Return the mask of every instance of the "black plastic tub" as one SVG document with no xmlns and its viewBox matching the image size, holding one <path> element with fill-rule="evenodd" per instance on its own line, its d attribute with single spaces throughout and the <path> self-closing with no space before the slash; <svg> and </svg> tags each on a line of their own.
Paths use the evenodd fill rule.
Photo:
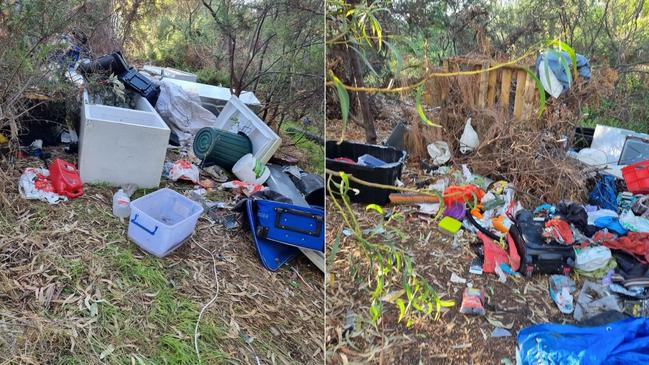
<svg viewBox="0 0 649 365">
<path fill-rule="evenodd" d="M 335 141 L 326 141 L 326 168 L 335 171 L 343 171 L 364 181 L 386 185 L 395 185 L 397 179 L 401 177 L 403 166 L 406 159 L 406 152 L 390 147 L 349 142 L 345 141 L 339 144 Z M 350 181 L 351 188 L 357 189 L 361 192 L 357 196 L 352 192 L 348 193 L 352 202 L 373 203 L 381 205 L 386 205 L 389 201 L 389 194 L 395 191 L 378 188 L 374 188 L 359 184 Z M 355 161 L 364 154 L 369 154 L 387 163 L 387 165 L 380 167 L 371 167 L 334 160 L 337 158 L 343 157 L 351 159 Z"/>
</svg>

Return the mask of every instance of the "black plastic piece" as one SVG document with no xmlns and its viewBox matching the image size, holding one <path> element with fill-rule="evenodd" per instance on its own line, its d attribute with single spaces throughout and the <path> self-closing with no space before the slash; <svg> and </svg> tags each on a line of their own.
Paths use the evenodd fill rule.
<svg viewBox="0 0 649 365">
<path fill-rule="evenodd" d="M 344 141 L 339 144 L 335 141 L 326 141 L 326 168 L 335 171 L 343 171 L 365 181 L 375 183 L 386 185 L 395 185 L 397 179 L 401 177 L 403 166 L 407 155 L 405 151 L 389 147 L 356 143 Z M 370 187 L 350 181 L 350 188 L 357 189 L 361 192 L 357 196 L 352 192 L 348 193 L 352 202 L 373 203 L 381 205 L 386 205 L 389 201 L 389 194 L 394 191 Z M 355 161 L 364 154 L 369 154 L 389 164 L 382 167 L 371 167 L 337 161 L 336 158 L 342 157 L 349 158 Z M 339 177 L 335 180 L 339 182 Z"/>
<path fill-rule="evenodd" d="M 405 148 L 404 138 L 406 133 L 408 132 L 408 128 L 403 122 L 399 122 L 394 128 L 385 143 L 386 146 L 392 147 L 400 150 L 404 150 Z"/>
<path fill-rule="evenodd" d="M 325 197 L 324 180 L 321 175 L 307 173 L 303 173 L 301 177 L 297 178 L 290 174 L 291 178 L 298 190 L 303 193 L 308 204 L 318 206 L 324 206 L 324 195 Z"/>
<path fill-rule="evenodd" d="M 155 84 L 145 76 L 135 69 L 131 69 L 126 72 L 118 76 L 118 79 L 123 82 L 125 86 L 130 88 L 139 94 L 144 97 L 155 107 L 158 97 L 160 93 L 160 86 Z"/>
<path fill-rule="evenodd" d="M 98 73 L 114 74 L 118 76 L 127 72 L 130 68 L 120 52 L 117 52 L 105 55 L 98 58 L 93 61 L 81 63 L 79 67 L 80 74 L 84 75 L 100 72 Z"/>
<path fill-rule="evenodd" d="M 481 232 L 491 239 L 494 240 L 498 241 L 501 239 L 498 236 L 489 230 L 481 226 L 474 218 L 471 214 L 470 210 L 467 210 L 465 216 L 468 221 L 476 228 Z"/>
</svg>

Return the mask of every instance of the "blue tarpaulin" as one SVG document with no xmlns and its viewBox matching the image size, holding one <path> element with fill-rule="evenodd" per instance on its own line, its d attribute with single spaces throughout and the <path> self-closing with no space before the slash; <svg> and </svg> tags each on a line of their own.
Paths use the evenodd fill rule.
<svg viewBox="0 0 649 365">
<path fill-rule="evenodd" d="M 604 175 L 596 184 L 593 190 L 589 195 L 589 203 L 597 206 L 603 209 L 607 209 L 617 211 L 618 206 L 617 201 L 617 194 L 615 177 L 610 175 Z"/>
<path fill-rule="evenodd" d="M 539 67 L 542 60 L 545 59 L 548 65 L 548 67 L 556 77 L 563 87 L 562 93 L 568 90 L 570 86 L 568 76 L 565 71 L 565 69 L 558 56 L 559 54 L 565 60 L 569 67 L 569 69 L 572 69 L 572 62 L 567 52 L 556 52 L 554 53 L 542 53 L 537 57 L 535 65 L 537 75 L 540 75 Z M 586 79 L 590 79 L 591 75 L 590 65 L 586 57 L 580 54 L 576 54 L 576 66 L 578 75 Z"/>
<path fill-rule="evenodd" d="M 517 336 L 518 346 L 517 358 L 519 364 L 528 365 L 542 364 L 547 365 L 573 365 L 622 364 L 649 364 L 649 318 L 629 318 L 597 327 L 581 327 L 572 325 L 546 324 L 535 325 L 522 329 Z"/>
</svg>

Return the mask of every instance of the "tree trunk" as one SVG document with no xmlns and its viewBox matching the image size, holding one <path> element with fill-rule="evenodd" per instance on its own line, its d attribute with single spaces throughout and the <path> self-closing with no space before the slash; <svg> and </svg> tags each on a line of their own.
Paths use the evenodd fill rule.
<svg viewBox="0 0 649 365">
<path fill-rule="evenodd" d="M 370 144 L 376 144 L 377 138 L 374 122 L 374 116 L 371 110 L 368 93 L 363 92 L 358 92 L 357 96 L 359 100 L 360 109 L 363 121 L 363 125 L 365 130 L 366 142 Z M 352 75 L 353 78 L 357 87 L 364 87 L 363 74 L 359 57 L 354 51 L 348 51 L 347 54 L 350 59 Z"/>
</svg>

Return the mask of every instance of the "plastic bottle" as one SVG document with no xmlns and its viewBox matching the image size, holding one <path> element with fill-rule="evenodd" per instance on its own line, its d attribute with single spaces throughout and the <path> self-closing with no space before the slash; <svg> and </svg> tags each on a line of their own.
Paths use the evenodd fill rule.
<svg viewBox="0 0 649 365">
<path fill-rule="evenodd" d="M 117 217 L 122 218 L 126 218 L 130 217 L 131 210 L 130 207 L 130 199 L 129 195 L 124 192 L 123 189 L 119 189 L 113 196 L 113 214 Z"/>
</svg>

